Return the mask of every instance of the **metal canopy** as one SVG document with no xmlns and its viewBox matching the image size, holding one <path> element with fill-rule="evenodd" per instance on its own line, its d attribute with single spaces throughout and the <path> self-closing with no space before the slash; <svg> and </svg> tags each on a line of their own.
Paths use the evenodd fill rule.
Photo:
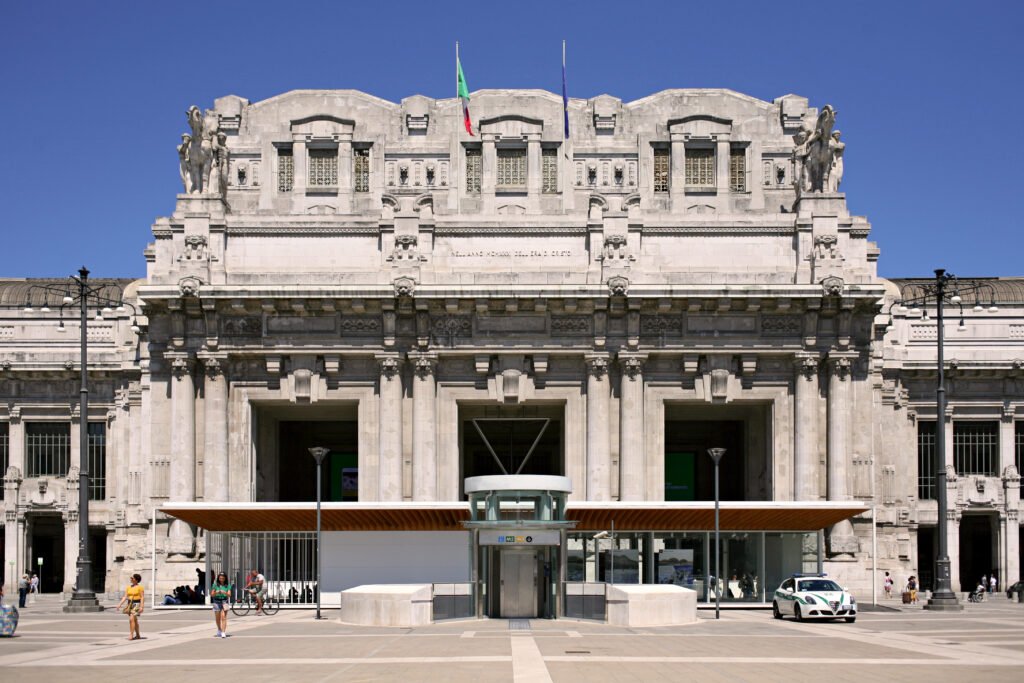
<svg viewBox="0 0 1024 683">
<path fill-rule="evenodd" d="M 469 502 L 430 503 L 325 503 L 322 510 L 323 530 L 328 531 L 459 531 L 470 518 Z M 567 521 L 576 521 L 576 531 L 599 531 L 609 528 L 613 519 L 617 531 L 707 531 L 713 528 L 714 503 L 709 502 L 596 503 L 598 502 L 569 502 L 566 514 Z M 316 503 L 171 503 L 159 509 L 166 514 L 211 531 L 313 531 L 316 523 Z M 816 531 L 867 511 L 869 507 L 853 502 L 722 502 L 721 507 L 721 529 L 731 531 Z"/>
</svg>

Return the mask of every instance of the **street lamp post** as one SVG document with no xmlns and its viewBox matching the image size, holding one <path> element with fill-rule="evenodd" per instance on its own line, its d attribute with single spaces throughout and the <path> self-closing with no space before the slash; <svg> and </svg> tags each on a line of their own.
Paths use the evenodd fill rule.
<svg viewBox="0 0 1024 683">
<path fill-rule="evenodd" d="M 138 310 L 131 304 L 123 301 L 122 294 L 115 300 L 102 292 L 108 285 L 91 285 L 89 281 L 89 270 L 83 266 L 76 275 L 71 275 L 66 285 L 46 284 L 33 286 L 29 292 L 40 291 L 61 297 L 59 332 L 66 332 L 63 317 L 64 308 L 78 305 L 80 320 L 80 365 L 79 412 L 80 416 L 78 525 L 79 549 L 76 565 L 77 576 L 73 593 L 67 604 L 63 608 L 65 612 L 84 612 L 103 611 L 92 589 L 92 569 L 89 554 L 89 499 L 90 491 L 88 411 L 88 305 L 102 307 L 102 311 L 97 310 L 97 319 L 103 320 L 101 312 L 113 313 L 112 306 L 123 312 L 129 306 L 134 313 L 130 330 L 137 335 L 140 330 L 137 320 Z M 45 294 L 41 312 L 50 312 Z M 33 311 L 30 299 L 25 306 L 26 313 Z"/>
<path fill-rule="evenodd" d="M 321 479 L 322 462 L 329 452 L 328 448 L 322 447 L 313 447 L 308 449 L 310 453 L 314 458 L 317 466 L 316 489 L 316 588 L 317 602 L 315 619 L 322 619 L 321 612 L 321 573 L 322 569 L 321 554 Z"/>
<path fill-rule="evenodd" d="M 922 291 L 919 295 L 895 302 L 904 307 L 911 306 L 916 308 L 934 300 L 936 308 L 936 344 L 937 356 L 936 417 L 935 426 L 936 478 L 938 517 L 937 521 L 938 549 L 935 571 L 935 587 L 925 609 L 939 611 L 959 611 L 963 608 L 951 586 L 951 566 L 948 549 L 947 490 L 947 476 L 945 438 L 946 393 L 944 379 L 944 305 L 948 303 L 958 306 L 960 313 L 960 330 L 965 329 L 963 318 L 963 296 L 973 294 L 975 298 L 975 311 L 985 310 L 980 301 L 979 293 L 984 290 L 988 291 L 990 299 L 989 312 L 997 312 L 994 289 L 986 283 L 975 282 L 962 285 L 955 276 L 942 269 L 935 269 L 935 284 L 918 285 Z M 892 328 L 892 313 L 886 332 Z"/>
<path fill-rule="evenodd" d="M 719 477 L 719 464 L 726 451 L 726 448 L 711 448 L 707 450 L 708 454 L 712 459 L 714 464 L 714 485 L 715 507 L 715 583 L 714 587 L 715 595 L 715 618 L 720 619 L 720 592 L 721 588 L 720 557 L 720 522 Z"/>
</svg>

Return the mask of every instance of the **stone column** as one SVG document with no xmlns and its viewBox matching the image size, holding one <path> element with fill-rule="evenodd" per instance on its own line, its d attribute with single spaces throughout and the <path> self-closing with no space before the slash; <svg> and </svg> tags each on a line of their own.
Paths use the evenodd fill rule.
<svg viewBox="0 0 1024 683">
<path fill-rule="evenodd" d="M 540 134 L 530 134 L 527 144 L 527 194 L 529 199 L 533 202 L 539 202 L 542 189 L 542 158 Z"/>
<path fill-rule="evenodd" d="M 997 577 L 1000 583 L 998 587 L 1001 591 L 1019 578 L 1021 571 L 1019 549 L 1020 541 L 1019 537 L 1020 531 L 1019 518 L 1020 484 L 1020 476 L 1015 466 L 1011 465 L 1004 471 L 1003 480 L 1006 506 L 1005 519 L 1006 536 L 1005 545 L 1006 566 L 1002 568 L 1002 573 Z"/>
<path fill-rule="evenodd" d="M 229 500 L 228 427 L 228 380 L 225 374 L 226 359 L 207 357 L 202 360 L 205 372 L 204 387 L 205 428 L 204 443 L 204 500 L 212 502 L 225 502 Z"/>
<path fill-rule="evenodd" d="M 682 213 L 681 206 L 685 199 L 685 160 L 686 152 L 684 135 L 680 133 L 670 134 L 671 145 L 670 160 L 670 193 L 673 203 L 673 211 Z"/>
<path fill-rule="evenodd" d="M 594 501 L 610 500 L 609 428 L 609 407 L 608 354 L 595 354 L 585 356 L 588 377 L 587 392 L 587 476 L 586 499 Z"/>
<path fill-rule="evenodd" d="M 645 487 L 644 446 L 644 383 L 642 372 L 644 357 L 639 355 L 619 353 L 619 363 L 621 371 L 620 390 L 619 458 L 620 462 L 620 485 L 619 498 L 623 501 L 637 501 L 644 500 Z"/>
<path fill-rule="evenodd" d="M 481 139 L 481 202 L 485 213 L 494 212 L 496 203 L 495 197 L 496 189 L 497 161 L 495 138 L 493 134 L 479 132 Z"/>
<path fill-rule="evenodd" d="M 794 389 L 794 463 L 793 467 L 794 485 L 794 501 L 812 501 L 821 498 L 818 483 L 817 427 L 818 387 L 818 371 L 820 360 L 818 354 L 797 354 L 794 359 L 795 372 Z"/>
<path fill-rule="evenodd" d="M 959 528 L 961 516 L 954 503 L 947 511 L 947 545 L 950 564 L 950 583 L 953 593 L 961 593 L 961 582 L 959 572 L 960 534 Z M 952 485 L 947 488 L 948 501 L 955 501 L 957 485 L 954 478 Z"/>
<path fill-rule="evenodd" d="M 401 406 L 402 394 L 401 359 L 397 353 L 380 354 L 376 357 L 379 369 L 379 444 L 378 497 L 380 501 L 391 502 L 400 501 L 402 497 L 402 414 Z"/>
<path fill-rule="evenodd" d="M 422 354 L 414 359 L 413 397 L 413 499 L 417 501 L 436 501 L 437 496 L 436 415 L 436 374 L 437 359 L 435 355 Z"/>
<path fill-rule="evenodd" d="M 827 445 L 828 449 L 827 471 L 828 475 L 827 489 L 829 501 L 844 501 L 848 499 L 848 469 L 850 436 L 849 421 L 852 410 L 850 386 L 851 359 L 844 356 L 829 358 L 829 389 L 827 409 L 828 421 Z M 854 554 L 859 548 L 850 520 L 845 520 L 834 525 L 830 533 L 830 554 Z"/>
<path fill-rule="evenodd" d="M 168 492 L 170 502 L 192 502 L 195 496 L 195 401 L 193 371 L 193 360 L 181 354 L 171 360 L 171 445 Z M 170 554 L 191 555 L 195 549 L 195 541 L 191 526 L 178 518 L 171 523 L 168 550 Z"/>
</svg>

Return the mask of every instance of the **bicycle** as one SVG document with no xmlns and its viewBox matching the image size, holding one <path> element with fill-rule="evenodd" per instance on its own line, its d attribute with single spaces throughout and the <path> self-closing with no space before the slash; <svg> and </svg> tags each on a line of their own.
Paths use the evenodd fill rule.
<svg viewBox="0 0 1024 683">
<path fill-rule="evenodd" d="M 242 590 L 240 596 L 231 603 L 231 610 L 235 615 L 240 617 L 248 615 L 250 611 L 255 608 L 255 597 L 251 591 L 247 590 Z M 269 616 L 277 613 L 280 608 L 280 602 L 268 593 L 263 599 L 262 611 Z"/>
</svg>

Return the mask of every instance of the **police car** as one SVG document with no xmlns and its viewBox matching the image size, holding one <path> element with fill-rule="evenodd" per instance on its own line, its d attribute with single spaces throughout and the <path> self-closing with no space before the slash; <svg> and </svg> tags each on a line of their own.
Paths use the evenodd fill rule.
<svg viewBox="0 0 1024 683">
<path fill-rule="evenodd" d="M 808 619 L 831 619 L 844 618 L 848 624 L 856 621 L 857 607 L 855 598 L 825 574 L 795 574 L 790 578 L 786 579 L 774 593 L 773 606 L 773 615 L 777 620 L 792 614 L 799 622 Z"/>
</svg>

